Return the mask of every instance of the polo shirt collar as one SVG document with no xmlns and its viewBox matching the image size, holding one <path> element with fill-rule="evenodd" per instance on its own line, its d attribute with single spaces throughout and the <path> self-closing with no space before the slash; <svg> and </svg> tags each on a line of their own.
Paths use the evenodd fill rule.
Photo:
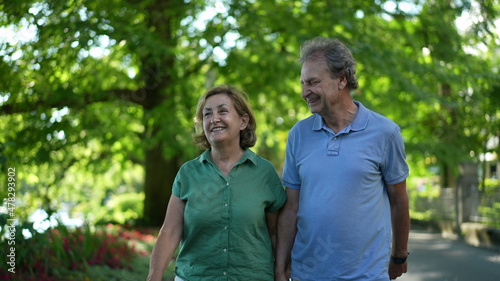
<svg viewBox="0 0 500 281">
<path fill-rule="evenodd" d="M 247 148 L 247 150 L 246 148 L 242 157 L 236 164 L 238 164 L 246 162 L 247 160 L 251 162 L 255 165 L 257 165 L 257 155 L 251 150 Z M 208 163 L 213 163 L 212 158 L 211 160 L 210 154 L 211 148 L 210 148 L 206 150 L 205 150 L 199 158 L 199 162 L 201 163 L 205 161 L 210 162 Z"/>
<path fill-rule="evenodd" d="M 360 131 L 366 128 L 368 121 L 369 114 L 369 110 L 365 107 L 359 102 L 358 101 L 354 101 L 354 102 L 358 107 L 358 111 L 353 122 L 343 131 Z M 312 129 L 316 131 L 320 130 L 327 127 L 324 122 L 323 118 L 319 115 L 315 113 Z"/>
</svg>

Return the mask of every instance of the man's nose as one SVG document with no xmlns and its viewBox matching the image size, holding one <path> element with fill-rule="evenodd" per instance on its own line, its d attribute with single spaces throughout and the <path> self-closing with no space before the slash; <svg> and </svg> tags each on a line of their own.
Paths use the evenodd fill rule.
<svg viewBox="0 0 500 281">
<path fill-rule="evenodd" d="M 302 98 L 306 98 L 311 92 L 307 86 L 303 85 L 302 87 L 302 91 L 301 94 Z"/>
</svg>

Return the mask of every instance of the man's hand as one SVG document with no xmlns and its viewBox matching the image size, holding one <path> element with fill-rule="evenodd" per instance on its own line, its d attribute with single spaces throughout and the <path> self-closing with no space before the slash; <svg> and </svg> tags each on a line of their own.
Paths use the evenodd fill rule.
<svg viewBox="0 0 500 281">
<path fill-rule="evenodd" d="M 394 280 L 399 277 L 403 274 L 407 272 L 408 262 L 409 261 L 407 261 L 402 264 L 396 264 L 391 260 L 389 264 L 389 274 L 390 280 Z"/>
</svg>

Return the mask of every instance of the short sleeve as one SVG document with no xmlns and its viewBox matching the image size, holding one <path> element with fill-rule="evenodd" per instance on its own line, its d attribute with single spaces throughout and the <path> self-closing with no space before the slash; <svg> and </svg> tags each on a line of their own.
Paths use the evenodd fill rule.
<svg viewBox="0 0 500 281">
<path fill-rule="evenodd" d="M 406 161 L 406 157 L 404 143 L 399 127 L 397 127 L 393 134 L 393 135 L 388 144 L 384 153 L 385 157 L 383 163 L 382 172 L 384 180 L 386 184 L 395 184 L 401 182 L 407 178 L 409 174 L 409 168 Z"/>
<path fill-rule="evenodd" d="M 286 201 L 286 193 L 284 189 L 280 179 L 273 166 L 270 164 L 272 167 L 269 168 L 268 184 L 273 198 L 268 205 L 265 210 L 267 212 L 275 212 L 279 210 L 284 204 Z"/>
<path fill-rule="evenodd" d="M 295 130 L 295 126 L 290 132 L 287 140 L 286 151 L 282 180 L 284 186 L 288 188 L 296 189 L 300 189 L 300 180 L 298 172 L 296 166 L 295 157 L 293 152 L 295 147 L 294 142 Z"/>
<path fill-rule="evenodd" d="M 183 188 L 182 181 L 182 175 L 184 172 L 185 168 L 183 165 L 179 170 L 174 180 L 172 188 L 172 194 L 182 199 L 185 196 L 186 192 Z"/>
</svg>

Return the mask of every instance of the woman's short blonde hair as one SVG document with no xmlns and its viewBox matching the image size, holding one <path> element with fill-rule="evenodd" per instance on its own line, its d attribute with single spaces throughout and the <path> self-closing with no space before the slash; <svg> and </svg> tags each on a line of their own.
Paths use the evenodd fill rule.
<svg viewBox="0 0 500 281">
<path fill-rule="evenodd" d="M 211 146 L 203 130 L 203 109 L 206 103 L 206 100 L 210 97 L 219 94 L 225 94 L 231 99 L 237 112 L 241 116 L 248 115 L 249 119 L 247 127 L 240 132 L 240 147 L 244 149 L 254 146 L 256 142 L 256 123 L 255 118 L 247 99 L 248 95 L 242 90 L 232 85 L 223 84 L 210 89 L 202 96 L 200 98 L 198 102 L 195 118 L 195 126 L 196 132 L 194 137 L 194 141 L 197 146 L 202 149 L 209 149 Z"/>
</svg>

